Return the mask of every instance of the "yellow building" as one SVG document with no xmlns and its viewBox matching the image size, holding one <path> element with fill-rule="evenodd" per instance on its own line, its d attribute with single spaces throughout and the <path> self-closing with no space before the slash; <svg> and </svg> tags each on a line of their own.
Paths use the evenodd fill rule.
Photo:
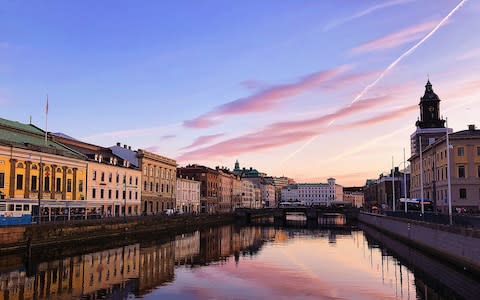
<svg viewBox="0 0 480 300">
<path fill-rule="evenodd" d="M 78 200 L 85 199 L 86 187 L 87 164 L 83 155 L 68 148 L 61 144 L 54 141 L 49 137 L 45 141 L 45 132 L 33 125 L 6 120 L 0 118 L 0 199 L 19 200 L 39 199 L 46 200 Z M 9 210 L 9 207 L 3 209 Z"/>
</svg>

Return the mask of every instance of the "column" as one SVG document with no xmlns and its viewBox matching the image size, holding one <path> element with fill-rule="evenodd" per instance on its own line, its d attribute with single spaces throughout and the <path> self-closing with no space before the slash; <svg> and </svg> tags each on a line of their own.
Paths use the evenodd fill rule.
<svg viewBox="0 0 480 300">
<path fill-rule="evenodd" d="M 10 171 L 9 190 L 9 196 L 11 199 L 15 197 L 15 187 L 16 171 L 16 167 L 17 159 L 10 159 Z"/>
<path fill-rule="evenodd" d="M 39 164 L 39 187 L 38 185 L 39 197 L 40 199 L 43 198 L 44 182 L 44 164 L 45 163 L 41 162 Z"/>
<path fill-rule="evenodd" d="M 67 191 L 66 187 L 67 183 L 66 184 L 67 178 L 67 168 L 68 167 L 64 166 L 62 168 L 62 199 L 65 200 L 66 200 L 66 195 Z"/>
<path fill-rule="evenodd" d="M 50 177 L 51 194 L 50 198 L 53 199 L 55 199 L 56 183 L 56 171 L 57 165 L 51 165 L 51 179 Z"/>
<path fill-rule="evenodd" d="M 24 194 L 24 198 L 28 199 L 30 195 L 30 175 L 31 165 L 31 161 L 26 161 L 25 164 L 25 177 Z"/>
<path fill-rule="evenodd" d="M 78 168 L 73 168 L 73 181 L 72 186 L 73 184 L 72 191 L 72 200 L 78 200 L 77 197 L 77 174 Z"/>
</svg>

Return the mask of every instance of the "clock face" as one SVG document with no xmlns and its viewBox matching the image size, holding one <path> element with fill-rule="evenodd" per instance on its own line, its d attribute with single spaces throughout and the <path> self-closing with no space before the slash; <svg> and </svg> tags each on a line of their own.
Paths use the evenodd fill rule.
<svg viewBox="0 0 480 300">
<path fill-rule="evenodd" d="M 431 106 L 427 109 L 431 112 L 432 112 L 436 109 L 432 106 Z"/>
</svg>

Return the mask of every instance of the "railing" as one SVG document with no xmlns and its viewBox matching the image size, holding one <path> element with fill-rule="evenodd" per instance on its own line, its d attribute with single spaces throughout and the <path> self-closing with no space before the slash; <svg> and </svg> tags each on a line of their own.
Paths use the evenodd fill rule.
<svg viewBox="0 0 480 300">
<path fill-rule="evenodd" d="M 408 212 L 406 213 L 402 211 L 386 211 L 385 214 L 389 216 L 414 220 L 421 221 L 438 224 L 449 225 L 449 214 L 444 214 L 429 212 L 425 212 L 422 216 L 421 212 Z M 455 214 L 452 216 L 453 226 L 458 226 L 470 228 L 480 229 L 480 216 L 470 215 L 465 215 Z"/>
</svg>

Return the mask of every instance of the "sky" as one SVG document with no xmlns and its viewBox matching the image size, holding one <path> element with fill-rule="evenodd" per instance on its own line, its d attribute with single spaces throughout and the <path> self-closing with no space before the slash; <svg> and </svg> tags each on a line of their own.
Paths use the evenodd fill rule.
<svg viewBox="0 0 480 300">
<path fill-rule="evenodd" d="M 272 176 L 288 176 L 300 182 L 325 182 L 327 177 L 334 177 L 344 186 L 363 185 L 365 181 L 391 169 L 393 155 L 394 165 L 403 167 L 403 149 L 410 154 L 410 134 L 415 131 L 415 122 L 419 116 L 418 104 L 428 77 L 441 100 L 441 113 L 455 131 L 466 129 L 468 124 L 480 125 L 480 41 L 475 30 L 480 29 L 480 1 L 441 0 L 327 1 L 306 0 L 268 1 L 33 1 L 25 2 L 0 0 L 0 117 L 27 123 L 31 116 L 33 124 L 45 129 L 45 102 L 49 94 L 48 131 L 61 132 L 93 144 L 111 146 L 118 142 L 177 159 L 180 167 L 191 163 L 232 168 L 238 158 L 241 167 L 253 167 Z"/>
</svg>

